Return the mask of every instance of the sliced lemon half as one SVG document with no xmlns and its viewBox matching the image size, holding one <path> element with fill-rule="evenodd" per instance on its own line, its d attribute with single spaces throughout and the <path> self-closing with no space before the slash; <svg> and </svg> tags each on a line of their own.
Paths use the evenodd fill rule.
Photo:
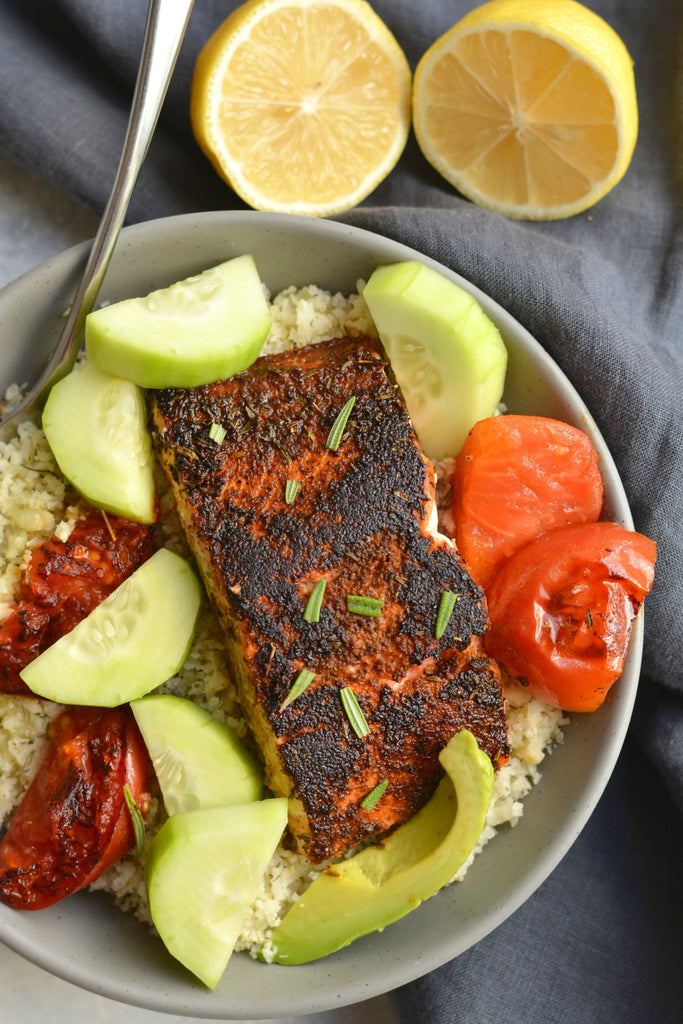
<svg viewBox="0 0 683 1024">
<path fill-rule="evenodd" d="M 419 62 L 414 77 L 413 118 L 417 142 L 428 160 L 458 191 L 475 202 L 511 217 L 531 219 L 556 219 L 576 214 L 597 202 L 622 178 L 630 162 L 638 132 L 638 113 L 632 61 L 622 40 L 604 20 L 574 0 L 493 0 L 473 10 L 434 43 Z"/>
<path fill-rule="evenodd" d="M 196 139 L 221 176 L 252 207 L 262 210 L 325 216 L 356 206 L 388 175 L 404 149 L 410 127 L 411 73 L 404 53 L 388 28 L 365 0 L 248 0 L 222 23 L 201 51 L 195 66 L 191 96 L 191 120 Z"/>
</svg>

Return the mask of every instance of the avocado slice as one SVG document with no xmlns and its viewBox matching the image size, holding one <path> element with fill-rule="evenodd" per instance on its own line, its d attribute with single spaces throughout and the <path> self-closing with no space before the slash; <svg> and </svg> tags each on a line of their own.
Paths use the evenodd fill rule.
<svg viewBox="0 0 683 1024">
<path fill-rule="evenodd" d="M 262 958 L 284 965 L 297 965 L 323 957 L 347 945 L 361 936 L 383 928 L 407 914 L 448 882 L 466 860 L 478 840 L 484 825 L 493 790 L 493 769 L 489 757 L 480 750 L 473 735 L 465 729 L 454 736 L 440 754 L 440 761 L 447 773 L 426 805 L 384 841 L 322 871 L 287 913 L 273 933 Z"/>
</svg>

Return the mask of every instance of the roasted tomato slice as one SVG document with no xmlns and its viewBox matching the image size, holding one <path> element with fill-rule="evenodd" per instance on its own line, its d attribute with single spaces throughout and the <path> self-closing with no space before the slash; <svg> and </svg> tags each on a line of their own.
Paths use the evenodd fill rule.
<svg viewBox="0 0 683 1024">
<path fill-rule="evenodd" d="M 656 554 L 655 541 L 610 522 L 573 525 L 552 530 L 527 544 L 505 562 L 486 593 L 492 626 L 485 639 L 486 650 L 540 699 L 569 711 L 593 711 L 602 704 L 610 687 L 622 672 L 636 614 L 653 583 Z"/>
<path fill-rule="evenodd" d="M 117 516 L 104 516 L 100 510 L 91 509 L 75 525 L 68 540 L 64 542 L 54 538 L 43 543 L 34 550 L 23 580 L 19 600 L 0 625 L 0 693 L 31 694 L 19 674 L 24 667 L 55 641 L 68 632 L 152 554 L 154 549 L 154 527 L 132 522 Z"/>
<path fill-rule="evenodd" d="M 475 579 L 486 589 L 503 561 L 525 543 L 549 529 L 574 523 L 597 521 L 601 511 L 603 492 L 597 455 L 587 434 L 573 426 L 554 419 L 539 416 L 505 415 L 481 420 L 472 428 L 456 461 L 452 479 L 452 505 L 456 542 Z"/>
<path fill-rule="evenodd" d="M 148 786 L 151 768 L 147 751 L 128 704 L 117 708 L 70 707 L 57 715 L 50 726 L 50 746 L 41 767 L 14 814 L 0 845 L 0 901 L 16 909 L 43 909 L 92 882 L 134 845 L 135 837 L 131 815 L 125 800 L 124 789 L 126 785 L 144 816 L 149 806 Z"/>
</svg>

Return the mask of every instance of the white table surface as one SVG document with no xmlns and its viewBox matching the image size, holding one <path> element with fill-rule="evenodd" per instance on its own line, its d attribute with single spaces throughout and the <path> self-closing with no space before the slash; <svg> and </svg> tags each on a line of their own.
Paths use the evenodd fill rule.
<svg viewBox="0 0 683 1024">
<path fill-rule="evenodd" d="M 16 165 L 0 155 L 0 287 L 49 257 L 94 235 L 98 220 L 93 213 L 37 176 Z M 195 1024 L 194 1020 L 130 1007 L 84 991 L 54 977 L 24 960 L 0 943 L 0 1024 L 155 1024 Z M 295 1018 L 281 1018 L 269 1024 L 394 1024 L 396 1019 L 387 997 L 379 997 L 353 1006 Z"/>
</svg>

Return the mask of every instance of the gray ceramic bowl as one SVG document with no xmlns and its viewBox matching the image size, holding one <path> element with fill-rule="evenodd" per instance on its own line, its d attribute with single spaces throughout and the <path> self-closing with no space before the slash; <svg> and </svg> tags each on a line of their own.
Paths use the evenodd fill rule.
<svg viewBox="0 0 683 1024">
<path fill-rule="evenodd" d="M 405 919 L 323 960 L 299 967 L 266 966 L 243 955 L 234 955 L 216 991 L 208 992 L 175 962 L 139 922 L 115 909 L 103 894 L 80 893 L 45 911 L 20 913 L 0 905 L 0 939 L 23 956 L 71 983 L 120 1001 L 168 1013 L 216 1019 L 262 1018 L 322 1011 L 376 996 L 429 972 L 472 946 L 516 910 L 548 876 L 578 836 L 606 785 L 623 742 L 637 688 L 642 644 L 642 620 L 638 619 L 625 672 L 604 706 L 596 714 L 574 717 L 561 748 L 544 762 L 542 781 L 526 800 L 523 818 L 514 829 L 502 829 L 471 868 L 464 883 L 446 888 Z M 612 460 L 590 414 L 564 375 L 531 336 L 492 300 L 449 271 L 408 248 L 373 234 L 336 223 L 279 215 L 228 212 L 184 216 L 138 225 L 124 230 L 104 286 L 102 299 L 116 300 L 171 283 L 234 255 L 251 252 L 266 283 L 274 291 L 291 284 L 315 283 L 332 290 L 350 290 L 378 264 L 420 258 L 471 291 L 500 328 L 510 353 L 505 400 L 510 411 L 554 416 L 580 426 L 590 434 L 601 458 L 608 517 L 633 528 L 627 501 Z M 72 296 L 86 250 L 77 246 L 30 272 L 0 292 L 0 386 L 33 378 L 57 335 L 58 318 Z"/>
</svg>

